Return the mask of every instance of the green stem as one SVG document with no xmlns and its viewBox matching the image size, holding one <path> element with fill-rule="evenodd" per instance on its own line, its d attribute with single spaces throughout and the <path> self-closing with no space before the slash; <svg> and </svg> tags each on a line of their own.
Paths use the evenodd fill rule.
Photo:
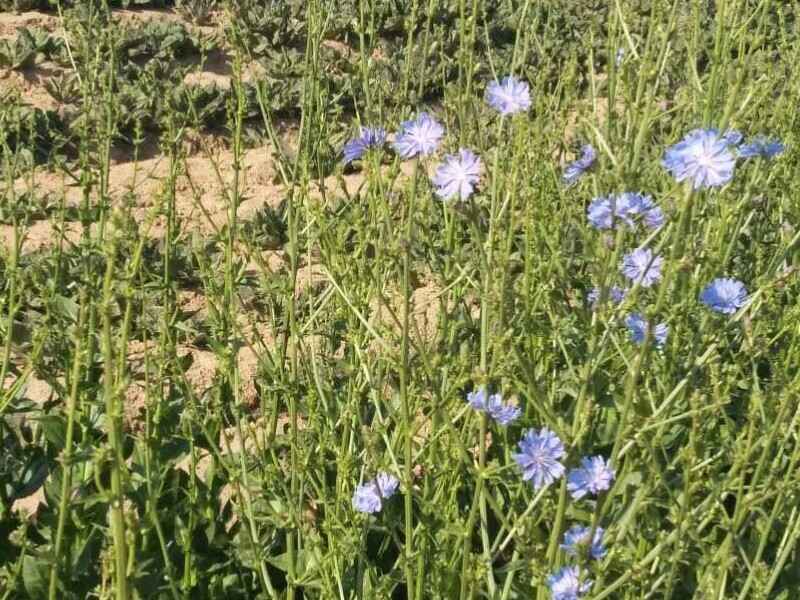
<svg viewBox="0 0 800 600">
<path fill-rule="evenodd" d="M 403 320 L 401 350 L 400 396 L 404 429 L 404 483 L 405 487 L 404 504 L 405 543 L 404 548 L 404 567 L 408 600 L 413 600 L 415 589 L 412 565 L 414 551 L 413 536 L 413 476 L 412 453 L 413 425 L 408 390 L 408 382 L 410 373 L 409 356 L 411 279 L 411 251 L 413 236 L 413 223 L 419 167 L 419 159 L 415 159 L 410 193 L 405 216 L 405 230 L 403 242 Z"/>
<path fill-rule="evenodd" d="M 115 363 L 113 359 L 111 315 L 113 302 L 113 275 L 115 268 L 116 243 L 112 242 L 106 253 L 106 268 L 103 285 L 102 324 L 102 343 L 104 362 L 104 394 L 106 406 L 107 434 L 111 451 L 111 478 L 110 501 L 111 523 L 115 562 L 115 595 L 117 600 L 128 600 L 129 596 L 127 576 L 128 556 L 123 505 L 122 480 L 122 471 L 123 457 L 120 422 L 121 418 L 121 408 L 115 382 L 114 371 Z"/>
<path fill-rule="evenodd" d="M 70 507 L 70 499 L 72 484 L 72 464 L 75 415 L 79 390 L 80 372 L 82 365 L 83 328 L 86 315 L 85 297 L 82 297 L 79 314 L 78 322 L 75 332 L 75 350 L 70 378 L 70 392 L 67 402 L 67 424 L 64 451 L 62 457 L 63 476 L 61 484 L 58 513 L 58 521 L 54 549 L 54 559 L 50 570 L 49 591 L 48 600 L 56 600 L 59 575 L 59 570 L 65 527 Z"/>
</svg>

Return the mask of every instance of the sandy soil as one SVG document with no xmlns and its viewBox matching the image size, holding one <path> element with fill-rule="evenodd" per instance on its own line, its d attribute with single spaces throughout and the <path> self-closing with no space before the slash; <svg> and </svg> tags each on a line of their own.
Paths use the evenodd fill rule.
<svg viewBox="0 0 800 600">
<path fill-rule="evenodd" d="M 234 181 L 234 156 L 226 140 L 206 133 L 189 133 L 184 142 L 185 160 L 176 168 L 175 207 L 184 235 L 211 236 L 227 223 L 229 200 L 226 196 Z M 134 162 L 129 150 L 113 149 L 107 193 L 116 208 L 130 202 L 132 216 L 140 225 L 140 233 L 159 240 L 165 233 L 164 218 L 153 216 L 163 208 L 171 170 L 168 159 L 160 153 L 156 142 L 149 142 L 143 150 L 143 159 Z M 271 147 L 248 148 L 242 158 L 239 184 L 242 196 L 237 218 L 245 222 L 265 205 L 276 207 L 286 194 L 276 175 Z M 243 343 L 235 357 L 242 381 L 241 400 L 250 407 L 258 406 L 256 382 L 260 352 L 275 344 L 275 337 L 263 315 L 244 304 L 240 312 L 238 326 Z M 0 70 L 0 98 L 5 93 L 18 94 L 22 101 L 39 109 L 59 111 L 65 109 L 47 92 L 46 81 L 64 74 L 64 68 L 46 61 L 23 71 Z M 152 343 L 131 342 L 128 350 L 131 381 L 125 391 L 125 427 L 135 432 L 141 427 L 146 403 L 144 368 L 145 354 L 157 350 Z M 82 202 L 82 192 L 73 179 L 39 166 L 31 179 L 15 181 L 14 191 L 20 193 L 32 187 L 39 198 L 48 195 L 73 207 Z M 215 354 L 184 339 L 178 347 L 178 357 L 190 359 L 184 378 L 199 398 L 214 385 L 218 366 Z M 22 253 L 40 251 L 61 243 L 77 243 L 83 232 L 79 222 L 65 222 L 62 228 L 46 218 L 27 225 L 22 244 Z M 441 290 L 431 282 L 413 292 L 412 307 L 417 339 L 430 341 L 435 334 Z M 200 27 L 187 23 L 172 10 L 142 10 L 116 10 L 113 17 L 123 24 L 136 24 L 154 20 L 182 22 L 196 32 L 220 37 L 224 14 L 215 14 L 208 25 Z M 188 84 L 230 87 L 232 75 L 231 60 L 224 47 L 209 54 L 201 68 L 185 77 Z M 0 38 L 14 38 L 19 27 L 42 27 L 58 35 L 63 35 L 57 15 L 29 11 L 21 14 L 0 13 Z M 236 250 L 245 259 L 247 274 L 256 275 L 285 271 L 289 266 L 283 251 L 260 251 L 256 257 L 240 246 Z M 301 262 L 294 294 L 313 293 L 322 295 L 330 284 L 320 264 Z M 320 201 L 343 185 L 351 196 L 365 184 L 362 173 L 351 173 L 311 185 L 310 196 Z M 182 314 L 204 323 L 209 317 L 209 305 L 202 289 L 180 290 L 177 303 Z M 27 394 L 36 402 L 46 402 L 53 394 L 47 383 L 31 380 Z M 19 500 L 13 508 L 34 514 L 44 498 L 40 490 L 28 498 Z M 393 320 L 377 304 L 373 315 L 366 315 L 376 327 L 396 328 Z M 13 241 L 13 231 L 10 225 L 0 225 L 0 241 L 7 249 Z M 230 443 L 233 452 L 243 447 L 233 431 L 227 439 L 220 439 L 221 446 Z M 259 76 L 259 67 L 255 64 L 246 66 L 243 76 L 246 81 Z M 318 352 L 324 341 L 309 335 L 303 343 Z M 349 56 L 350 49 L 333 41 L 326 44 Z M 390 300 L 395 314 L 401 315 L 396 292 Z M 412 165 L 403 164 L 403 175 L 410 175 Z M 291 130 L 284 141 L 292 147 Z M 335 353 L 335 357 L 342 357 L 342 346 Z M 278 428 L 286 426 L 285 417 Z"/>
<path fill-rule="evenodd" d="M 0 12 L 0 38 L 15 38 L 17 34 L 18 29 L 25 27 L 29 28 L 34 27 L 39 27 L 55 33 L 60 29 L 60 20 L 56 14 L 36 11 L 21 12 L 23 13 L 4 12 Z"/>
</svg>

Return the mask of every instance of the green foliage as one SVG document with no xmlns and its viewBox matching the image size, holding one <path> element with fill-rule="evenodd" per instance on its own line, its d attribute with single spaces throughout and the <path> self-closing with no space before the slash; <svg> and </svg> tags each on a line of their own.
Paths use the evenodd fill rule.
<svg viewBox="0 0 800 600">
<path fill-rule="evenodd" d="M 177 11 L 185 18 L 194 23 L 201 25 L 206 23 L 214 10 L 217 6 L 217 0 L 176 0 L 175 6 Z"/>
<path fill-rule="evenodd" d="M 66 150 L 68 145 L 66 137 L 64 124 L 54 111 L 47 111 L 22 105 L 7 98 L 3 102 L 4 106 L 0 113 L 0 139 L 5 147 L 11 152 L 15 153 L 15 160 L 22 165 L 29 166 L 36 162 L 47 160 Z"/>
<path fill-rule="evenodd" d="M 50 35 L 47 31 L 36 28 L 20 28 L 15 41 L 0 40 L 0 66 L 12 69 L 26 69 L 33 66 L 38 62 L 45 58 L 59 57 L 63 51 L 64 45 L 61 39 Z"/>
<path fill-rule="evenodd" d="M 44 84 L 59 110 L 42 110 L 23 103 L 24 90 L 0 99 L 0 382 L 0 595 L 10 598 L 518 598 L 548 598 L 547 577 L 562 565 L 578 563 L 594 584 L 589 598 L 796 598 L 800 592 L 800 443 L 799 172 L 800 91 L 797 4 L 754 0 L 695 2 L 322 0 L 186 0 L 64 4 L 63 33 L 26 29 L 0 47 L 3 64 L 25 83 L 43 74 L 42 57 L 59 64 Z M 664 149 L 700 125 L 780 138 L 788 150 L 775 160 L 739 160 L 731 184 L 689 196 L 659 165 Z M 586 455 L 613 456 L 617 483 L 598 499 L 571 500 L 561 481 L 538 493 L 523 481 L 512 456 L 525 429 L 549 427 L 566 442 L 568 470 Z M 399 161 L 388 144 L 345 167 L 340 150 L 363 123 L 396 131 L 402 121 L 426 109 L 447 128 L 439 151 L 419 161 Z M 662 229 L 597 231 L 586 225 L 591 198 L 625 190 L 649 192 L 668 217 Z M 586 299 L 593 287 L 621 284 L 621 254 L 645 242 L 665 256 L 664 280 L 657 288 L 632 290 L 622 305 L 592 308 Z M 429 181 L 445 154 L 471 147 L 483 160 L 482 178 L 469 202 L 440 201 Z M 533 105 L 527 113 L 502 119 L 482 99 L 488 81 L 513 73 L 530 83 Z M 749 304 L 734 316 L 713 314 L 697 299 L 704 284 L 718 275 L 736 277 L 747 284 Z M 522 417 L 506 428 L 484 421 L 464 403 L 466 394 L 483 384 L 521 406 Z M 401 487 L 374 516 L 358 513 L 351 502 L 356 487 L 382 471 L 397 475 Z M 605 527 L 606 558 L 570 557 L 558 547 L 572 524 Z M 214 37 L 173 19 L 127 22 L 114 18 L 114 6 L 173 7 L 184 19 L 220 25 Z M 623 321 L 634 310 L 670 326 L 664 348 L 633 344 Z M 573 187 L 560 182 L 564 165 L 586 141 L 598 149 L 598 164 Z M 32 519 L 17 510 L 24 502 L 36 508 Z M 212 9 L 232 18 L 205 21 Z M 13 1 L 13 9 L 47 8 Z"/>
<path fill-rule="evenodd" d="M 209 49 L 203 40 L 188 31 L 184 25 L 178 23 L 166 21 L 151 21 L 139 27 L 124 29 L 124 34 L 119 43 L 118 50 L 124 57 L 133 61 L 141 61 L 157 59 L 175 58 L 184 55 L 198 53 L 204 48 Z"/>
</svg>

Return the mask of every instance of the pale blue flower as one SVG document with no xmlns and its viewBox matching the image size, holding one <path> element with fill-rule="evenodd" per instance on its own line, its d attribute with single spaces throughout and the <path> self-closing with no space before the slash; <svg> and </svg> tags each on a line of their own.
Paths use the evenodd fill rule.
<svg viewBox="0 0 800 600">
<path fill-rule="evenodd" d="M 479 179 L 482 166 L 481 160 L 471 150 L 461 148 L 458 155 L 447 155 L 437 169 L 432 181 L 436 187 L 435 194 L 445 200 L 458 196 L 462 200 L 466 200 L 472 194 Z"/>
<path fill-rule="evenodd" d="M 651 196 L 638 193 L 625 192 L 617 196 L 616 200 L 618 208 L 617 209 L 630 222 L 639 219 L 648 227 L 652 229 L 656 229 L 662 226 L 665 221 L 665 216 L 661 208 L 656 205 Z"/>
<path fill-rule="evenodd" d="M 467 394 L 467 402 L 473 409 L 479 412 L 486 412 L 495 421 L 502 426 L 506 426 L 518 418 L 522 411 L 517 407 L 513 405 L 504 403 L 501 394 L 496 394 L 488 395 L 484 387 L 478 389 Z"/>
<path fill-rule="evenodd" d="M 626 51 L 624 47 L 620 47 L 619 49 L 618 47 L 615 57 L 615 66 L 618 67 L 621 65 L 624 60 L 626 53 Z"/>
<path fill-rule="evenodd" d="M 602 456 L 595 456 L 593 457 L 584 457 L 581 461 L 581 467 L 571 470 L 567 478 L 567 488 L 573 499 L 578 500 L 582 498 L 588 494 L 595 495 L 602 491 L 608 490 L 615 476 L 615 472 Z"/>
<path fill-rule="evenodd" d="M 506 426 L 517 419 L 521 415 L 521 411 L 519 407 L 509 404 L 503 403 L 501 394 L 495 394 L 490 396 L 487 405 L 487 411 L 490 417 L 496 421 L 500 426 Z"/>
<path fill-rule="evenodd" d="M 383 500 L 390 498 L 396 491 L 399 485 L 398 479 L 389 473 L 384 472 L 380 472 L 375 479 L 368 481 L 361 485 L 358 485 L 352 499 L 353 507 L 360 512 L 373 514 L 379 512 L 382 508 Z"/>
<path fill-rule="evenodd" d="M 695 189 L 722 186 L 732 179 L 735 166 L 735 157 L 729 148 L 732 139 L 736 139 L 735 132 L 729 132 L 728 137 L 721 135 L 714 129 L 696 129 L 687 134 L 681 141 L 667 150 L 661 164 L 669 171 L 678 182 L 690 179 Z"/>
<path fill-rule="evenodd" d="M 399 480 L 391 474 L 384 472 L 379 472 L 375 479 L 375 483 L 382 498 L 387 499 L 394 495 L 399 485 Z"/>
<path fill-rule="evenodd" d="M 374 481 L 370 481 L 360 485 L 358 485 L 352 499 L 352 505 L 358 512 L 367 513 L 376 513 L 380 511 L 382 507 L 382 500 Z"/>
<path fill-rule="evenodd" d="M 386 140 L 386 133 L 384 129 L 380 128 L 360 127 L 359 136 L 348 141 L 343 148 L 344 163 L 347 164 L 362 157 L 370 148 L 379 148 L 383 146 Z"/>
<path fill-rule="evenodd" d="M 529 87 L 527 83 L 518 79 L 513 76 L 509 76 L 502 79 L 500 82 L 494 81 L 489 84 L 486 91 L 486 100 L 488 104 L 503 115 L 509 115 L 528 110 L 531 105 Z"/>
<path fill-rule="evenodd" d="M 739 147 L 737 155 L 741 158 L 762 157 L 767 159 L 771 159 L 784 152 L 785 148 L 783 143 L 776 139 L 772 140 L 768 139 L 763 136 L 757 136 L 747 143 Z"/>
<path fill-rule="evenodd" d="M 423 111 L 413 120 L 403 122 L 393 145 L 400 157 L 406 159 L 419 155 L 426 156 L 432 154 L 437 148 L 444 133 L 444 128 L 432 117 Z"/>
<path fill-rule="evenodd" d="M 627 291 L 619 286 L 613 286 L 608 289 L 607 299 L 616 305 L 621 303 L 625 298 Z M 587 299 L 593 309 L 597 307 L 600 297 L 601 288 L 595 287 L 587 294 Z"/>
<path fill-rule="evenodd" d="M 591 225 L 597 229 L 603 230 L 612 228 L 614 220 L 614 213 L 612 205 L 609 199 L 605 197 L 597 197 L 591 201 L 587 209 L 587 217 Z"/>
<path fill-rule="evenodd" d="M 571 163 L 566 167 L 562 177 L 563 181 L 568 185 L 574 184 L 594 163 L 596 159 L 596 152 L 592 145 L 586 144 L 581 149 L 581 155 L 578 159 Z"/>
<path fill-rule="evenodd" d="M 550 589 L 552 600 L 578 600 L 590 590 L 592 582 L 588 580 L 581 581 L 580 567 L 575 566 L 561 567 L 563 568 L 548 577 L 547 582 Z"/>
<path fill-rule="evenodd" d="M 653 230 L 664 225 L 665 219 L 663 211 L 657 206 L 649 195 L 630 192 L 625 192 L 620 194 L 594 198 L 587 209 L 587 217 L 591 225 L 598 229 L 611 229 L 618 223 L 633 227 L 640 221 Z"/>
<path fill-rule="evenodd" d="M 523 436 L 519 443 L 519 453 L 512 456 L 522 471 L 522 477 L 524 481 L 530 481 L 535 489 L 539 489 L 550 484 L 564 474 L 565 468 L 559 461 L 565 454 L 565 450 L 563 444 L 556 434 L 544 427 L 538 432 L 529 429 Z"/>
<path fill-rule="evenodd" d="M 631 336 L 631 340 L 636 344 L 640 344 L 644 341 L 649 324 L 648 321 L 643 318 L 641 314 L 633 313 L 627 317 L 625 323 L 629 330 Z M 665 322 L 653 326 L 653 338 L 657 346 L 663 346 L 666 342 L 668 334 L 668 326 Z"/>
<path fill-rule="evenodd" d="M 482 387 L 467 394 L 467 401 L 471 408 L 477 411 L 486 411 L 487 407 L 488 395 L 485 388 Z"/>
<path fill-rule="evenodd" d="M 731 146 L 735 146 L 741 143 L 744 137 L 742 133 L 737 130 L 727 130 L 722 136 L 722 140 L 727 144 Z"/>
<path fill-rule="evenodd" d="M 712 281 L 700 294 L 700 300 L 706 305 L 713 310 L 725 314 L 732 314 L 744 305 L 747 299 L 747 291 L 743 283 L 735 279 L 729 278 L 719 278 Z"/>
<path fill-rule="evenodd" d="M 579 547 L 590 545 L 589 551 L 592 558 L 598 560 L 604 557 L 607 551 L 603 544 L 604 530 L 598 526 L 595 530 L 594 535 L 590 541 L 591 531 L 591 527 L 578 525 L 574 525 L 564 533 L 564 542 L 559 546 L 569 555 L 574 556 L 579 553 Z"/>
<path fill-rule="evenodd" d="M 654 255 L 650 249 L 646 248 L 637 248 L 637 249 L 625 255 L 621 267 L 622 274 L 634 283 L 639 282 L 642 287 L 651 287 L 661 279 L 661 271 L 663 260 L 660 256 Z"/>
</svg>

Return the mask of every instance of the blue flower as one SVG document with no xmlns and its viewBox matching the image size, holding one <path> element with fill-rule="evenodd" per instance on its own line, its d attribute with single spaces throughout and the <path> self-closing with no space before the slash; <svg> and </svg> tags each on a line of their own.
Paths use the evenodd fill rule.
<svg viewBox="0 0 800 600">
<path fill-rule="evenodd" d="M 633 313 L 627 317 L 625 322 L 630 332 L 631 338 L 634 343 L 639 344 L 643 343 L 645 338 L 649 324 L 639 313 Z M 653 331 L 653 336 L 657 346 L 663 346 L 666 342 L 668 331 L 668 325 L 665 323 L 661 323 L 654 326 Z"/>
<path fill-rule="evenodd" d="M 621 273 L 634 283 L 639 282 L 642 287 L 650 287 L 656 283 L 661 279 L 661 271 L 663 260 L 659 255 L 653 255 L 652 251 L 647 248 L 637 248 L 637 249 L 625 255 L 621 267 Z"/>
<path fill-rule="evenodd" d="M 482 387 L 467 394 L 467 401 L 471 408 L 477 411 L 487 411 L 487 391 Z"/>
<path fill-rule="evenodd" d="M 415 120 L 403 122 L 393 145 L 400 157 L 405 159 L 420 155 L 426 156 L 432 154 L 436 149 L 444 133 L 444 128 L 433 117 L 422 111 Z"/>
<path fill-rule="evenodd" d="M 785 145 L 778 140 L 770 140 L 762 136 L 757 136 L 749 142 L 739 147 L 738 154 L 739 158 L 762 157 L 767 159 L 771 159 L 785 151 Z"/>
<path fill-rule="evenodd" d="M 376 513 L 380 511 L 382 507 L 382 500 L 374 481 L 370 481 L 360 485 L 358 485 L 352 499 L 352 505 L 358 512 L 367 513 Z"/>
<path fill-rule="evenodd" d="M 571 163 L 566 167 L 562 177 L 563 181 L 568 185 L 572 185 L 592 166 L 596 159 L 596 151 L 591 145 L 587 144 L 581 148 L 581 155 L 578 159 Z"/>
<path fill-rule="evenodd" d="M 587 216 L 591 225 L 597 229 L 609 229 L 613 226 L 614 218 L 614 214 L 610 200 L 605 197 L 599 197 L 592 200 L 587 209 Z"/>
<path fill-rule="evenodd" d="M 722 139 L 726 144 L 734 146 L 738 145 L 743 139 L 743 134 L 737 130 L 728 130 L 722 135 Z"/>
<path fill-rule="evenodd" d="M 617 286 L 612 286 L 608 291 L 607 299 L 611 301 L 614 304 L 620 304 L 624 299 L 626 295 L 626 290 Z M 601 289 L 595 286 L 588 294 L 587 299 L 592 308 L 596 308 L 599 302 Z"/>
<path fill-rule="evenodd" d="M 387 499 L 394 495 L 399 485 L 399 480 L 391 474 L 384 472 L 379 472 L 376 477 L 375 483 L 382 498 Z"/>
<path fill-rule="evenodd" d="M 725 314 L 732 314 L 742 307 L 746 301 L 747 297 L 747 292 L 743 283 L 735 279 L 729 278 L 719 278 L 712 281 L 700 294 L 700 300 L 706 305 L 713 310 Z"/>
<path fill-rule="evenodd" d="M 587 216 L 591 225 L 598 229 L 611 229 L 617 223 L 623 223 L 631 227 L 635 226 L 638 221 L 644 222 L 648 227 L 655 229 L 663 225 L 665 221 L 664 213 L 654 202 L 650 196 L 631 192 L 625 192 L 620 194 L 603 197 L 598 197 L 592 200 L 587 210 Z"/>
<path fill-rule="evenodd" d="M 588 592 L 592 584 L 590 580 L 581 581 L 580 569 L 576 566 L 561 567 L 561 569 L 548 577 L 547 582 L 551 592 L 552 600 L 579 600 L 582 596 Z"/>
<path fill-rule="evenodd" d="M 735 158 L 729 147 L 736 138 L 735 131 L 722 136 L 716 129 L 696 129 L 687 134 L 681 141 L 668 149 L 665 153 L 662 164 L 673 176 L 678 181 L 691 180 L 695 189 L 721 186 L 732 180 L 735 163 Z"/>
<path fill-rule="evenodd" d="M 467 394 L 467 398 L 468 404 L 475 410 L 479 412 L 487 412 L 489 416 L 499 424 L 505 426 L 517 419 L 521 415 L 521 410 L 517 407 L 510 404 L 503 403 L 503 399 L 501 394 L 487 395 L 486 389 L 482 387 L 476 390 Z"/>
<path fill-rule="evenodd" d="M 461 200 L 466 200 L 473 193 L 475 184 L 478 182 L 482 165 L 481 161 L 471 150 L 461 148 L 458 155 L 446 155 L 444 161 L 437 169 L 432 181 L 437 188 L 435 193 L 441 198 L 446 200 L 458 195 Z"/>
<path fill-rule="evenodd" d="M 379 148 L 383 146 L 386 140 L 386 133 L 384 129 L 380 128 L 360 127 L 359 136 L 348 141 L 343 148 L 344 163 L 347 164 L 362 157 L 370 148 Z"/>
<path fill-rule="evenodd" d="M 398 479 L 392 475 L 381 471 L 374 480 L 368 481 L 361 485 L 358 485 L 352 499 L 352 505 L 357 511 L 370 514 L 379 512 L 382 508 L 383 500 L 391 497 L 396 491 L 399 485 Z"/>
<path fill-rule="evenodd" d="M 508 115 L 528 110 L 531 106 L 531 102 L 528 83 L 520 80 L 513 76 L 509 76 L 502 79 L 500 82 L 494 81 L 489 84 L 486 91 L 486 100 L 488 104 L 503 115 Z"/>
<path fill-rule="evenodd" d="M 608 490 L 615 476 L 615 472 L 602 456 L 596 456 L 592 457 L 584 457 L 581 461 L 581 467 L 570 471 L 567 482 L 567 488 L 573 499 L 578 500 L 588 494 L 596 495 L 601 491 Z"/>
<path fill-rule="evenodd" d="M 528 430 L 523 436 L 519 443 L 519 453 L 512 456 L 522 471 L 524 481 L 530 481 L 535 489 L 539 489 L 550 484 L 564 474 L 565 468 L 558 460 L 566 454 L 563 444 L 556 434 L 546 428 L 542 428 L 538 433 L 534 430 Z"/>
<path fill-rule="evenodd" d="M 615 57 L 615 66 L 618 67 L 621 65 L 624 60 L 626 52 L 625 48 L 624 47 L 620 47 L 619 49 L 618 47 Z"/>
<path fill-rule="evenodd" d="M 603 544 L 604 529 L 597 527 L 590 542 L 591 528 L 579 525 L 573 525 L 564 535 L 564 543 L 559 546 L 569 555 L 578 555 L 580 546 L 585 546 L 590 544 L 590 554 L 592 558 L 598 560 L 604 557 L 607 551 Z"/>
<path fill-rule="evenodd" d="M 487 406 L 487 412 L 499 425 L 506 426 L 521 416 L 521 411 L 519 407 L 509 404 L 503 403 L 501 394 L 495 394 L 490 396 Z"/>
<path fill-rule="evenodd" d="M 647 227 L 654 229 L 661 227 L 665 221 L 665 217 L 661 208 L 656 205 L 651 196 L 637 193 L 626 192 L 617 196 L 616 201 L 617 205 L 622 217 L 626 218 L 632 221 L 636 218 L 641 218 Z"/>
</svg>

